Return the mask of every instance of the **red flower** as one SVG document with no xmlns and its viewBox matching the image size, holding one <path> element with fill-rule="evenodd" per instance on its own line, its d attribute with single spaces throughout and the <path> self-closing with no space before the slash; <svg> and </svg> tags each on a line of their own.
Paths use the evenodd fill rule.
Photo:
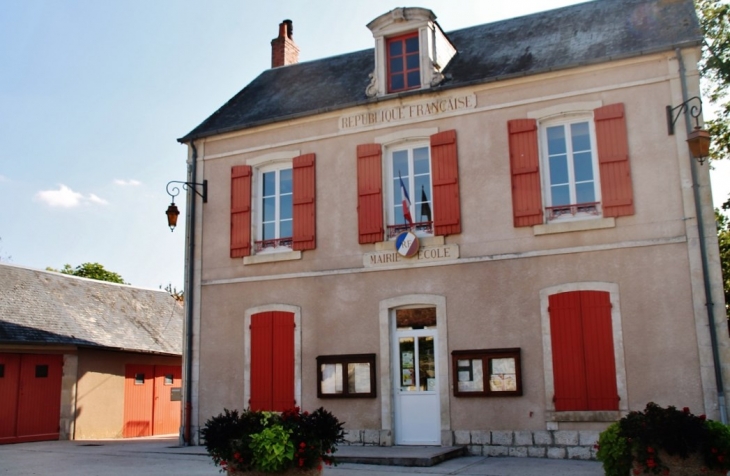
<svg viewBox="0 0 730 476">
<path fill-rule="evenodd" d="M 656 462 L 651 458 L 649 458 L 646 463 L 649 468 L 653 468 L 656 466 Z"/>
<path fill-rule="evenodd" d="M 305 442 L 301 442 L 299 446 L 301 447 L 299 448 L 304 448 L 306 447 L 306 443 Z"/>
<path fill-rule="evenodd" d="M 317 468 L 319 470 L 317 471 L 322 471 L 322 466 L 320 463 Z"/>
<path fill-rule="evenodd" d="M 698 417 L 699 419 L 704 421 L 705 419 L 706 421 L 706 415 L 703 414 Z"/>
<path fill-rule="evenodd" d="M 655 450 L 650 446 L 648 447 L 647 448 L 647 452 L 651 454 L 655 452 Z"/>
<path fill-rule="evenodd" d="M 717 458 L 718 462 L 723 462 L 724 458 L 724 456 L 722 455 L 718 455 Z"/>
<path fill-rule="evenodd" d="M 689 407 L 684 407 L 683 410 L 684 413 L 690 413 L 690 411 Z"/>
<path fill-rule="evenodd" d="M 633 473 L 634 475 L 638 475 L 642 472 L 638 469 L 633 469 Z"/>
</svg>

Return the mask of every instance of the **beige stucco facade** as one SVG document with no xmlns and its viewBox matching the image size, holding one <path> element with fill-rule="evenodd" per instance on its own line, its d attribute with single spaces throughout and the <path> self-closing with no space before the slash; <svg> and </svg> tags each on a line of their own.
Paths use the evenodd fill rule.
<svg viewBox="0 0 730 476">
<path fill-rule="evenodd" d="M 688 157 L 684 118 L 678 120 L 676 136 L 667 135 L 665 106 L 683 103 L 678 61 L 674 51 L 521 78 L 379 101 L 368 106 L 335 111 L 197 140 L 197 182 L 208 180 L 207 204 L 198 203 L 195 227 L 193 345 L 186 358 L 192 360 L 192 433 L 224 408 L 246 408 L 248 390 L 247 316 L 257 309 L 289 309 L 301 320 L 295 332 L 299 341 L 296 357 L 298 402 L 305 410 L 324 406 L 345 421 L 351 442 L 387 445 L 395 443 L 391 311 L 398 307 L 424 305 L 437 307 L 441 443 L 533 448 L 546 438 L 548 450 L 529 450 L 531 456 L 548 456 L 560 438 L 573 439 L 586 455 L 598 431 L 630 410 L 641 410 L 649 401 L 682 407 L 720 419 L 698 237 L 691 167 L 696 167 L 704 217 L 709 274 L 725 393 L 730 382 L 730 354 L 707 165 L 699 166 Z M 635 211 L 634 215 L 515 227 L 513 223 L 507 120 L 525 118 L 543 120 L 588 111 L 617 102 L 625 107 Z M 418 258 L 382 259 L 392 248 L 392 243 L 358 245 L 356 145 L 377 142 L 385 147 L 407 140 L 419 140 L 445 130 L 456 130 L 462 229 L 460 234 L 422 239 L 421 247 L 431 251 Z M 242 258 L 229 258 L 231 166 L 255 166 L 308 153 L 316 153 L 316 249 Z M 572 290 L 598 290 L 610 293 L 619 412 L 555 412 L 547 295 Z M 514 397 L 464 398 L 454 397 L 451 352 L 460 349 L 520 348 L 523 396 Z M 317 398 L 317 355 L 377 353 L 377 397 L 343 400 Z M 682 54 L 690 96 L 699 95 L 697 49 L 684 49 Z M 430 111 L 423 104 L 441 99 L 457 105 Z M 490 441 L 479 440 L 491 431 Z"/>
</svg>

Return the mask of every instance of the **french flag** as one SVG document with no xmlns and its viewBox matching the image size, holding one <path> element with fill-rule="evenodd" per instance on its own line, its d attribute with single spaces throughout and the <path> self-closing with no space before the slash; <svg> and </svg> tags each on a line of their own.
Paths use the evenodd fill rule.
<svg viewBox="0 0 730 476">
<path fill-rule="evenodd" d="M 399 177 L 401 192 L 402 208 L 404 217 L 407 222 L 409 226 L 413 227 L 413 222 L 410 211 L 411 203 L 410 199 L 408 195 L 407 191 L 399 171 Z"/>
</svg>

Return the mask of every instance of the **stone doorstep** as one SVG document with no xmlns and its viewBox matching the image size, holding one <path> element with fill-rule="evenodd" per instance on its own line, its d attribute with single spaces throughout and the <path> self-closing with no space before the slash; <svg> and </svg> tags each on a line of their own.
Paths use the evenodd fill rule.
<svg viewBox="0 0 730 476">
<path fill-rule="evenodd" d="M 339 445 L 335 456 L 339 463 L 346 463 L 416 467 L 427 467 L 439 464 L 447 460 L 467 455 L 467 448 L 463 446 L 446 447 L 434 446 L 373 446 Z"/>
</svg>

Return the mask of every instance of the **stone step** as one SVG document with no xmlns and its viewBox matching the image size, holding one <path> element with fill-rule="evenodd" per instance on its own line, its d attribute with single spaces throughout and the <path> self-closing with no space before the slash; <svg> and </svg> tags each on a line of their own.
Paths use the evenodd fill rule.
<svg viewBox="0 0 730 476">
<path fill-rule="evenodd" d="M 438 446 L 367 446 L 341 445 L 335 454 L 337 461 L 343 463 L 349 463 L 379 465 L 387 465 L 417 467 L 424 467 L 433 466 L 450 459 L 456 458 L 468 454 L 465 446 L 442 447 Z"/>
</svg>

